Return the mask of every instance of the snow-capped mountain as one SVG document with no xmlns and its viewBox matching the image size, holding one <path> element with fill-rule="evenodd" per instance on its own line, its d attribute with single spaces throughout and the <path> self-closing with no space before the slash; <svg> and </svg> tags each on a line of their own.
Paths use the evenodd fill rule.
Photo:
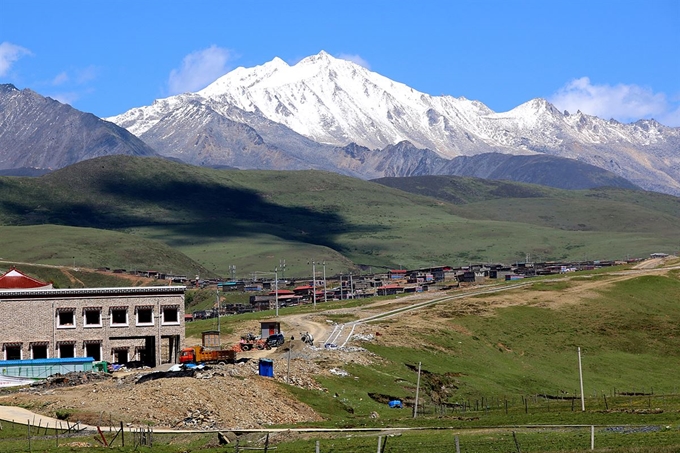
<svg viewBox="0 0 680 453">
<path fill-rule="evenodd" d="M 531 100 L 507 112 L 495 112 L 480 102 L 449 96 L 431 96 L 377 74 L 349 61 L 337 59 L 322 51 L 291 66 L 277 58 L 261 66 L 235 69 L 202 90 L 155 101 L 152 105 L 133 109 L 109 120 L 137 135 L 160 153 L 204 165 L 232 165 L 245 168 L 320 168 L 366 177 L 375 177 L 382 165 L 358 165 L 376 161 L 376 157 L 338 155 L 337 150 L 352 143 L 367 148 L 371 154 L 404 141 L 410 142 L 415 148 L 430 150 L 443 160 L 486 153 L 521 155 L 543 154 L 572 159 L 608 170 L 646 189 L 680 195 L 680 128 L 670 128 L 651 120 L 642 120 L 630 125 L 577 113 L 560 112 L 544 99 Z M 430 168 L 432 174 L 447 166 L 440 162 Z"/>
</svg>

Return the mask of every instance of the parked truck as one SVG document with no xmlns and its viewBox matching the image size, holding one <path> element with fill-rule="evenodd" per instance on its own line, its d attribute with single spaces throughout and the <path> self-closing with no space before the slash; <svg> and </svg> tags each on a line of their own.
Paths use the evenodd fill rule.
<svg viewBox="0 0 680 453">
<path fill-rule="evenodd" d="M 187 364 L 192 363 L 196 364 L 207 363 L 218 363 L 222 362 L 227 363 L 234 363 L 236 360 L 236 351 L 232 349 L 224 350 L 207 349 L 202 346 L 198 345 L 191 347 L 182 349 L 181 351 L 179 360 L 181 364 Z"/>
</svg>

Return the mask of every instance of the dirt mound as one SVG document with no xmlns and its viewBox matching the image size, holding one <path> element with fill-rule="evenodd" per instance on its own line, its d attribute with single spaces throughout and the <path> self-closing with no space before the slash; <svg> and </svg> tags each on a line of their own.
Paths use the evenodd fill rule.
<svg viewBox="0 0 680 453">
<path fill-rule="evenodd" d="M 158 379 L 136 384 L 141 374 L 131 375 L 56 389 L 38 387 L 6 396 L 0 400 L 2 404 L 21 405 L 54 417 L 67 415 L 69 420 L 97 425 L 121 422 L 139 426 L 151 421 L 154 426 L 167 428 L 234 429 L 257 428 L 278 424 L 289 424 L 308 421 L 317 421 L 322 418 L 310 408 L 296 400 L 280 385 L 270 378 L 258 376 L 254 371 L 256 364 L 245 363 L 218 367 L 196 373 L 194 377 L 181 377 L 169 379 Z M 295 368 L 291 375 L 300 385 L 304 384 L 302 378 Z M 275 368 L 280 380 L 286 378 L 280 365 Z"/>
</svg>

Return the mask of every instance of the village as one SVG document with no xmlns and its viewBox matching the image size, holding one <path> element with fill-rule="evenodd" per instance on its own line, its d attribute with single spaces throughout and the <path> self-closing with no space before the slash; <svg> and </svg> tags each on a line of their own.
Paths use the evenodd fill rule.
<svg viewBox="0 0 680 453">
<path fill-rule="evenodd" d="M 53 288 L 51 284 L 37 280 L 12 267 L 0 277 L 0 315 L 7 320 L 0 328 L 0 338 L 2 342 L 2 375 L 11 376 L 14 368 L 22 370 L 18 378 L 41 378 L 56 370 L 96 368 L 98 362 L 107 362 L 107 367 L 136 366 L 158 367 L 162 364 L 179 364 L 183 348 L 191 347 L 185 342 L 185 323 L 196 320 L 270 310 L 278 316 L 278 309 L 303 304 L 317 305 L 333 300 L 339 300 L 424 293 L 480 284 L 486 281 L 514 281 L 541 275 L 550 275 L 624 264 L 618 261 L 586 261 L 582 262 L 525 262 L 508 266 L 500 264 L 474 264 L 464 267 L 436 266 L 411 270 L 393 269 L 377 274 L 341 275 L 329 277 L 307 279 L 265 279 L 256 276 L 247 280 L 189 280 L 182 276 L 164 274 L 156 271 L 130 271 L 169 283 L 157 286 L 107 288 Z M 211 309 L 185 313 L 185 290 L 195 288 L 213 288 L 218 295 L 233 292 L 251 293 L 248 304 L 227 303 L 225 297 Z M 241 339 L 242 349 L 259 349 L 280 345 L 281 340 L 268 341 L 269 336 L 282 335 L 279 325 L 272 327 L 263 324 L 256 338 Z M 210 348 L 220 347 L 204 337 L 202 346 Z M 112 271 L 102 268 L 100 272 L 128 272 L 120 269 Z"/>
<path fill-rule="evenodd" d="M 362 346 L 386 338 L 398 342 L 399 332 L 378 321 L 405 309 L 422 307 L 437 300 L 474 296 L 494 287 L 521 285 L 534 275 L 557 274 L 613 266 L 624 262 L 591 262 L 542 265 L 521 263 L 508 269 L 480 265 L 462 269 L 445 267 L 410 270 L 391 270 L 379 275 L 345 276 L 341 279 L 284 281 L 262 281 L 234 282 L 187 281 L 187 286 L 179 285 L 141 287 L 57 289 L 12 267 L 0 277 L 0 308 L 7 319 L 16 319 L 16 323 L 2 326 L 3 355 L 0 384 L 5 387 L 24 385 L 23 390 L 4 394 L 4 404 L 27 406 L 43 404 L 43 412 L 54 415 L 78 410 L 80 422 L 94 426 L 102 425 L 102 406 L 110 416 L 138 427 L 151 420 L 158 428 L 207 430 L 228 428 L 257 429 L 270 425 L 317 420 L 319 415 L 290 399 L 274 384 L 278 383 L 320 392 L 326 391 L 316 378 L 326 376 L 349 376 L 344 367 L 355 363 L 366 367 L 381 360 Z M 251 292 L 249 308 L 262 312 L 262 317 L 238 317 L 238 331 L 228 335 L 212 328 L 236 308 L 221 304 L 219 317 L 206 324 L 199 338 L 186 336 L 189 319 L 184 306 L 186 287 L 213 289 L 223 295 L 233 291 Z M 361 310 L 363 318 L 344 325 L 329 321 L 330 313 L 321 309 L 335 299 L 365 298 L 391 287 L 399 297 L 382 298 Z M 278 291 L 281 304 L 319 305 L 319 310 L 293 312 L 279 318 L 275 314 Z M 231 411 L 224 401 L 248 405 L 248 411 Z M 284 402 L 290 410 L 272 410 L 268 401 Z M 200 396 L 200 403 L 180 395 L 187 391 Z M 205 314 L 213 317 L 217 309 Z M 409 398 L 403 404 L 414 405 Z M 384 403 L 400 403 L 387 399 Z"/>
</svg>

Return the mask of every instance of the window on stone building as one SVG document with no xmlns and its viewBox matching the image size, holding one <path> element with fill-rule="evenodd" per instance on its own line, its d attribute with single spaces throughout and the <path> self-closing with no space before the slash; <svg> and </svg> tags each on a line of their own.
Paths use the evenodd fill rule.
<svg viewBox="0 0 680 453">
<path fill-rule="evenodd" d="M 101 308 L 86 308 L 83 310 L 84 322 L 84 327 L 101 327 L 102 325 Z"/>
<path fill-rule="evenodd" d="M 153 308 L 147 307 L 137 307 L 137 325 L 153 325 Z"/>
<path fill-rule="evenodd" d="M 117 348 L 112 350 L 112 354 L 114 361 L 114 363 L 121 364 L 127 363 L 129 359 L 128 358 L 128 348 Z"/>
<path fill-rule="evenodd" d="M 35 344 L 31 344 L 31 359 L 48 359 L 48 343 L 37 343 Z"/>
<path fill-rule="evenodd" d="M 5 360 L 22 360 L 22 348 L 21 344 L 5 344 L 4 347 L 5 356 Z"/>
<path fill-rule="evenodd" d="M 57 322 L 59 328 L 75 328 L 75 309 L 60 309 L 57 313 Z"/>
<path fill-rule="evenodd" d="M 127 307 L 116 307 L 111 309 L 111 326 L 128 326 L 128 312 Z"/>
<path fill-rule="evenodd" d="M 179 324 L 179 311 L 178 307 L 163 307 L 162 312 L 163 320 L 163 324 Z"/>
<path fill-rule="evenodd" d="M 60 358 L 71 358 L 75 357 L 75 344 L 73 343 L 60 343 L 58 349 Z"/>
<path fill-rule="evenodd" d="M 92 342 L 94 341 L 85 343 L 84 347 L 85 351 L 85 357 L 92 357 L 96 361 L 101 361 L 101 342 Z"/>
</svg>

